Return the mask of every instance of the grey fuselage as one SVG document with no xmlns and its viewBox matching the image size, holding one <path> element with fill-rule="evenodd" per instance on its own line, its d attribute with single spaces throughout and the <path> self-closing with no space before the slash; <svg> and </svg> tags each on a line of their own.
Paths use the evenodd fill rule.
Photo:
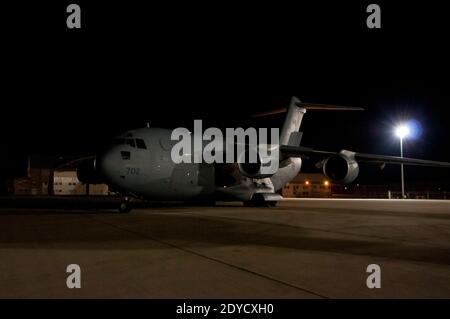
<svg viewBox="0 0 450 319">
<path fill-rule="evenodd" d="M 185 163 L 176 164 L 172 161 L 171 154 L 172 146 L 178 141 L 171 141 L 172 130 L 159 128 L 142 128 L 126 132 L 115 139 L 115 143 L 97 158 L 96 164 L 97 168 L 107 180 L 108 185 L 120 192 L 151 200 L 184 200 L 207 199 L 251 200 L 255 193 L 275 193 L 299 173 L 301 166 L 301 158 L 286 158 L 281 160 L 279 170 L 269 178 L 250 178 L 241 174 L 237 165 L 231 164 Z"/>
</svg>

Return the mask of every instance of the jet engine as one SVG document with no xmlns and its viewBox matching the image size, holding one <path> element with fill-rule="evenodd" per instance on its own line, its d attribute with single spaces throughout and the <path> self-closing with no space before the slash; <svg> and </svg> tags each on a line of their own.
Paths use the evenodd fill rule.
<svg viewBox="0 0 450 319">
<path fill-rule="evenodd" d="M 104 182 L 103 176 L 100 174 L 96 168 L 96 159 L 89 159 L 82 161 L 77 167 L 76 171 L 77 173 L 77 177 L 80 182 L 87 184 L 100 184 Z"/>
<path fill-rule="evenodd" d="M 326 159 L 323 165 L 323 171 L 326 176 L 331 180 L 336 183 L 340 183 L 347 184 L 353 182 L 357 177 L 359 173 L 359 166 L 355 159 L 355 153 L 346 150 L 342 150 L 338 155 L 334 155 Z"/>
<path fill-rule="evenodd" d="M 270 145 L 260 145 L 252 150 L 247 150 L 243 152 L 238 157 L 238 165 L 240 173 L 245 176 L 250 178 L 259 179 L 270 177 L 276 173 L 279 167 L 279 151 L 278 146 L 271 147 Z M 252 156 L 254 157 L 252 161 Z"/>
</svg>

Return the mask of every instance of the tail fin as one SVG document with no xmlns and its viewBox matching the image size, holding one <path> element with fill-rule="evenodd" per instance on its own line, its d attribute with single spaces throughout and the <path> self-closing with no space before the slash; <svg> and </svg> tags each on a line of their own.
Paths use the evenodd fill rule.
<svg viewBox="0 0 450 319">
<path fill-rule="evenodd" d="M 302 133 L 303 132 L 299 132 L 300 126 L 304 115 L 307 109 L 312 110 L 320 110 L 343 111 L 361 111 L 365 108 L 357 107 L 343 106 L 322 104 L 308 103 L 303 103 L 295 96 L 291 98 L 291 99 L 284 124 L 282 130 L 280 138 L 280 145 L 299 146 L 301 141 Z M 279 113 L 286 112 L 286 109 L 282 109 L 280 110 L 276 110 L 262 115 L 267 115 Z"/>
<path fill-rule="evenodd" d="M 299 146 L 301 141 L 302 133 L 299 131 L 301 124 L 303 116 L 306 112 L 306 108 L 301 106 L 301 101 L 296 97 L 292 97 L 290 103 L 280 137 L 280 145 Z"/>
</svg>

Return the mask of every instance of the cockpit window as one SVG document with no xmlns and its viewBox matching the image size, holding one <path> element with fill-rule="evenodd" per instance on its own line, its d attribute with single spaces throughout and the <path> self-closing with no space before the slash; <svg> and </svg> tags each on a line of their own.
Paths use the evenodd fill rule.
<svg viewBox="0 0 450 319">
<path fill-rule="evenodd" d="M 117 138 L 113 140 L 113 145 L 128 145 L 134 148 L 145 149 L 147 149 L 144 139 L 121 138 Z"/>
<path fill-rule="evenodd" d="M 136 142 L 137 148 L 142 149 L 147 149 L 145 142 L 143 139 L 136 139 Z"/>
<path fill-rule="evenodd" d="M 130 145 L 132 147 L 136 147 L 135 142 L 135 140 L 133 139 L 127 139 L 126 142 L 126 144 Z"/>
<path fill-rule="evenodd" d="M 130 152 L 126 151 L 121 151 L 121 156 L 123 160 L 130 160 L 131 155 Z"/>
</svg>

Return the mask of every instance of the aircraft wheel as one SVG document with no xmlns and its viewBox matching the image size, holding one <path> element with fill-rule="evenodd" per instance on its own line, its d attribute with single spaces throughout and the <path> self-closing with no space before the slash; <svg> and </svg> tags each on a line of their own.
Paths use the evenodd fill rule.
<svg viewBox="0 0 450 319">
<path fill-rule="evenodd" d="M 122 213 L 128 213 L 130 212 L 132 208 L 131 209 L 131 205 L 129 201 L 122 201 L 119 206 L 119 212 Z"/>
<path fill-rule="evenodd" d="M 276 207 L 277 203 L 277 201 L 270 201 L 266 202 L 268 207 Z"/>
<path fill-rule="evenodd" d="M 244 201 L 243 203 L 245 207 L 274 207 L 277 205 L 277 201 L 265 201 L 262 195 L 257 194 L 256 193 L 250 201 Z"/>
</svg>

